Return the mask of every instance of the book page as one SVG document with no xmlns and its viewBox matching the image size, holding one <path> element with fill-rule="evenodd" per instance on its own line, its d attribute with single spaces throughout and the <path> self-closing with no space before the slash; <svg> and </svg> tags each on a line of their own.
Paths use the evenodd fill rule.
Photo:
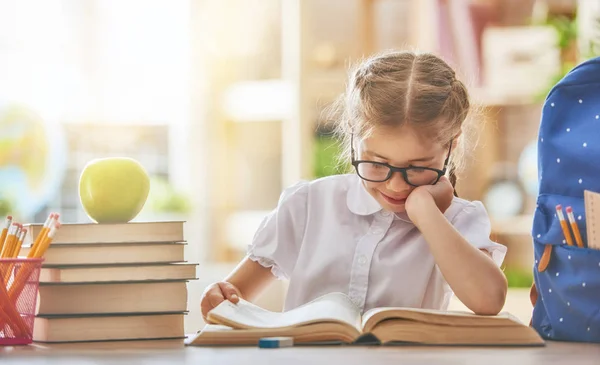
<svg viewBox="0 0 600 365">
<path fill-rule="evenodd" d="M 330 293 L 301 306 L 286 312 L 272 312 L 259 307 L 242 299 L 236 305 L 226 300 L 209 312 L 209 319 L 230 326 L 240 329 L 257 328 L 267 328 L 271 329 L 278 328 L 294 327 L 310 323 L 338 321 L 349 325 L 360 331 L 361 317 L 360 312 L 344 293 Z"/>
<path fill-rule="evenodd" d="M 419 308 L 387 307 L 389 308 L 375 308 L 368 311 L 363 315 L 363 327 L 365 332 L 369 331 L 380 322 L 390 319 L 401 319 L 424 323 L 454 326 L 478 326 L 482 327 L 499 326 L 524 326 L 516 317 L 507 312 L 502 312 L 494 316 L 477 315 L 471 312 L 459 311 L 449 311 Z"/>
<path fill-rule="evenodd" d="M 196 333 L 187 335 L 184 341 L 185 345 L 192 345 L 197 342 L 202 344 L 202 337 L 203 333 L 209 332 L 229 332 L 233 330 L 231 327 L 224 326 L 222 325 L 206 324 L 204 328 Z"/>
</svg>

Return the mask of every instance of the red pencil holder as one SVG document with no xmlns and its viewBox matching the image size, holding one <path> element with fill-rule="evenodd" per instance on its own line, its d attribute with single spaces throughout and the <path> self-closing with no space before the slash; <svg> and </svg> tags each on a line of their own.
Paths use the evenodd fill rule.
<svg viewBox="0 0 600 365">
<path fill-rule="evenodd" d="M 18 258 L 16 259 L 0 259 L 0 346 L 13 345 L 24 345 L 32 343 L 33 337 L 33 329 L 38 295 L 40 270 L 42 265 L 43 259 L 27 258 Z"/>
</svg>

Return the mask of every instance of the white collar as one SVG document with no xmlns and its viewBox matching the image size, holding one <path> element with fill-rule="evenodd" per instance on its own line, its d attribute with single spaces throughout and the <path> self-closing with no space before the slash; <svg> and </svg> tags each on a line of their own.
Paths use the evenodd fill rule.
<svg viewBox="0 0 600 365">
<path fill-rule="evenodd" d="M 379 203 L 375 199 L 372 195 L 368 193 L 361 178 L 355 174 L 354 174 L 347 193 L 347 207 L 352 213 L 363 216 L 373 215 L 383 210 Z M 406 222 L 412 223 L 406 212 L 401 213 L 395 213 L 395 219 L 399 219 Z"/>
<path fill-rule="evenodd" d="M 347 204 L 348 208 L 352 213 L 365 216 L 374 214 L 382 210 L 382 208 L 378 202 L 367 192 L 360 177 L 354 174 L 347 194 Z"/>
</svg>

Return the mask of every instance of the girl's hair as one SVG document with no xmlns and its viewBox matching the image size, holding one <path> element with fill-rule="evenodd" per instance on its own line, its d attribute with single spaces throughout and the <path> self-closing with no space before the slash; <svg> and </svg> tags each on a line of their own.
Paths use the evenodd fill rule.
<svg viewBox="0 0 600 365">
<path fill-rule="evenodd" d="M 352 71 L 345 92 L 332 106 L 333 117 L 337 122 L 336 132 L 343 145 L 341 159 L 346 162 L 350 159 L 350 138 L 354 133 L 354 141 L 367 136 L 374 127 L 383 126 L 399 127 L 405 125 L 415 128 L 420 134 L 433 139 L 447 146 L 461 134 L 465 134 L 465 121 L 471 109 L 468 93 L 464 84 L 456 78 L 455 72 L 445 61 L 429 53 L 418 54 L 411 52 L 388 52 L 368 59 Z M 450 180 L 454 186 L 456 182 L 456 170 L 462 162 L 462 158 L 465 152 L 464 143 L 465 138 L 459 138 L 458 148 L 453 148 L 449 164 Z"/>
</svg>

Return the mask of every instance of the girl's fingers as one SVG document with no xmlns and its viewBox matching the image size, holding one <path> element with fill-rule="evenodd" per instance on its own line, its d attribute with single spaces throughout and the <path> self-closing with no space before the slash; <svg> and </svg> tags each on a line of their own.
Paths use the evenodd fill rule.
<svg viewBox="0 0 600 365">
<path fill-rule="evenodd" d="M 241 296 L 238 290 L 235 286 L 231 284 L 226 282 L 223 282 L 218 284 L 225 298 L 233 303 L 238 303 Z"/>
</svg>

